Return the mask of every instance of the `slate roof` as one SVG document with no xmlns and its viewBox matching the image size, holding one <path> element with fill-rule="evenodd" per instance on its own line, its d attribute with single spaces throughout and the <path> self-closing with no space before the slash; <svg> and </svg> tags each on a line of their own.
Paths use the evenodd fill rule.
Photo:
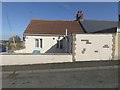
<svg viewBox="0 0 120 90">
<path fill-rule="evenodd" d="M 81 21 L 81 23 L 82 25 L 86 31 L 87 32 L 89 33 L 94 32 L 103 32 L 101 31 L 105 32 L 109 32 L 107 33 L 111 32 L 115 32 L 117 27 L 118 27 L 118 22 L 116 21 L 109 21 L 95 20 L 85 20 Z M 112 31 L 109 31 L 110 30 Z"/>
<path fill-rule="evenodd" d="M 25 34 L 65 34 L 66 30 L 67 27 L 67 29 L 69 34 L 72 33 L 84 33 L 84 31 L 82 27 L 80 25 L 78 21 L 70 21 L 56 20 L 44 20 L 32 19 L 28 26 L 27 27 L 24 33 Z"/>
</svg>

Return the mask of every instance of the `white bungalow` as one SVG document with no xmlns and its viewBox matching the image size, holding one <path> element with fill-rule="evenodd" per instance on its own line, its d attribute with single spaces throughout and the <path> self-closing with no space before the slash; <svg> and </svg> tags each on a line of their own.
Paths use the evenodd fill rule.
<svg viewBox="0 0 120 90">
<path fill-rule="evenodd" d="M 27 53 L 33 53 L 35 49 L 36 50 L 40 51 L 40 53 L 72 53 L 73 59 L 73 61 L 86 60 L 110 60 L 115 58 L 115 52 L 116 47 L 115 42 L 116 31 L 117 33 L 118 22 L 116 21 L 108 21 L 90 20 L 83 20 L 83 16 L 81 21 L 81 18 L 82 14 L 78 12 L 77 17 L 75 21 L 54 20 L 46 20 L 32 19 L 30 23 L 24 32 L 24 39 L 26 48 L 25 48 L 24 52 Z"/>
<path fill-rule="evenodd" d="M 44 20 L 32 19 L 30 23 L 26 29 L 24 33 L 24 39 L 26 48 L 26 52 L 28 53 L 32 53 L 35 50 L 39 50 L 41 54 L 42 53 L 71 53 L 71 48 L 72 40 L 71 35 L 74 34 L 84 33 L 84 31 L 82 27 L 80 25 L 78 21 L 68 21 L 52 20 Z"/>
</svg>

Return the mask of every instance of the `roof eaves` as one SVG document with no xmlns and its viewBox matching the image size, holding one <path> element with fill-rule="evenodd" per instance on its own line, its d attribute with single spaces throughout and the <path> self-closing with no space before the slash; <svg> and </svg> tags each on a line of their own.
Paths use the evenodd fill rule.
<svg viewBox="0 0 120 90">
<path fill-rule="evenodd" d="M 36 34 L 24 33 L 24 35 L 33 36 L 55 36 L 58 35 L 56 36 L 61 35 L 65 35 L 63 34 Z"/>
</svg>

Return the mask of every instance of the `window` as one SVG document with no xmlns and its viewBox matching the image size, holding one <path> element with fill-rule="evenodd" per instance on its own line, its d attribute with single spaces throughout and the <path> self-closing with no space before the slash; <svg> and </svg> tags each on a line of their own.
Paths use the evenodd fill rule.
<svg viewBox="0 0 120 90">
<path fill-rule="evenodd" d="M 57 48 L 59 48 L 59 40 L 57 40 Z"/>
<path fill-rule="evenodd" d="M 35 39 L 35 47 L 38 47 L 42 48 L 43 46 L 43 40 L 41 39 Z"/>
<path fill-rule="evenodd" d="M 63 49 L 63 40 L 59 40 L 61 41 L 57 40 L 57 48 Z"/>
<path fill-rule="evenodd" d="M 40 39 L 40 48 L 42 48 L 42 39 Z"/>
<path fill-rule="evenodd" d="M 63 40 L 60 40 L 60 49 L 64 48 L 63 47 Z"/>
<path fill-rule="evenodd" d="M 35 47 L 39 47 L 39 39 L 35 39 Z"/>
</svg>

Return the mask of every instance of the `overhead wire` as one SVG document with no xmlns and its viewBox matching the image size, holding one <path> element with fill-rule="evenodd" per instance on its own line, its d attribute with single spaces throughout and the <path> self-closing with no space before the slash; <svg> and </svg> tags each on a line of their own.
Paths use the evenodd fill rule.
<svg viewBox="0 0 120 90">
<path fill-rule="evenodd" d="M 8 12 L 6 12 L 7 20 L 9 27 L 12 38 L 14 45 L 15 49 L 17 45 L 15 41 L 14 35 L 12 29 L 12 28 L 9 17 Z"/>
</svg>

